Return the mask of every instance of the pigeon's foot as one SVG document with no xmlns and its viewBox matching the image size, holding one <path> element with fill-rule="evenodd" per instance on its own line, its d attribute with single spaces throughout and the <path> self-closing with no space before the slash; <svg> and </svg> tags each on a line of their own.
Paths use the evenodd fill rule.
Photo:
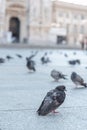
<svg viewBox="0 0 87 130">
<path fill-rule="evenodd" d="M 55 114 L 58 113 L 60 113 L 54 110 L 51 112 Z"/>
</svg>

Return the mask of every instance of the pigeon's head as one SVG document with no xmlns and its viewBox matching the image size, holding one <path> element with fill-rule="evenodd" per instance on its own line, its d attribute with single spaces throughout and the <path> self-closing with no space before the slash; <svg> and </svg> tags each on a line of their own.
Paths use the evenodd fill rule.
<svg viewBox="0 0 87 130">
<path fill-rule="evenodd" d="M 79 64 L 80 64 L 80 60 L 78 59 L 75 61 Z"/>
<path fill-rule="evenodd" d="M 54 89 L 61 91 L 66 91 L 66 87 L 63 85 L 59 86 L 58 86 Z"/>
<path fill-rule="evenodd" d="M 72 72 L 72 75 L 75 76 L 77 75 L 76 72 Z"/>
</svg>

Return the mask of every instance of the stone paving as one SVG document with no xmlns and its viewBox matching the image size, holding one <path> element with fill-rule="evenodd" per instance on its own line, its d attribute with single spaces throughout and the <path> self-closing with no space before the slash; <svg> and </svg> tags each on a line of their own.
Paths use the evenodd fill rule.
<svg viewBox="0 0 87 130">
<path fill-rule="evenodd" d="M 87 130 L 87 90 L 86 88 L 82 88 L 76 89 L 70 78 L 72 71 L 75 71 L 81 75 L 87 83 L 87 69 L 84 68 L 87 66 L 87 53 L 80 50 L 52 50 L 47 49 L 43 50 L 38 49 L 31 50 L 33 49 L 19 49 L 21 50 L 15 49 L 0 49 L 0 57 L 2 57 L 6 59 L 6 55 L 10 55 L 15 58 L 8 61 L 7 59 L 4 64 L 0 64 L 0 126 L 1 130 Z M 60 113 L 56 114 L 52 114 L 52 113 L 46 116 L 38 116 L 36 112 L 44 97 L 48 91 L 54 88 L 58 85 L 62 85 L 61 84 L 65 85 L 67 89 L 65 102 L 59 107 L 57 111 Z M 29 73 L 29 71 L 26 67 L 26 57 L 36 52 L 37 50 L 38 52 L 34 59 L 36 62 L 36 72 L 34 73 Z M 54 82 L 52 78 L 50 77 L 50 73 L 52 69 L 56 69 L 63 72 L 63 73 L 67 75 L 68 80 L 61 80 L 58 82 Z M 46 51 L 52 62 L 45 65 L 42 65 L 40 59 L 41 57 Z M 81 65 L 71 66 L 68 64 L 68 60 L 73 59 L 75 59 L 78 58 L 81 60 Z M 15 55 L 17 54 L 21 54 L 24 58 L 19 58 Z M 63 56 L 67 53 L 68 57 Z M 76 55 L 73 55 L 73 52 L 76 52 Z"/>
</svg>

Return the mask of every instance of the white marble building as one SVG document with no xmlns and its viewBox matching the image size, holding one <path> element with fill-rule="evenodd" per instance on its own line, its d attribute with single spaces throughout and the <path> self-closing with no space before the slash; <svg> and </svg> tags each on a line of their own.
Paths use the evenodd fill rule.
<svg viewBox="0 0 87 130">
<path fill-rule="evenodd" d="M 0 42 L 3 42 L 3 37 L 5 34 L 4 35 L 5 25 L 5 0 L 0 0 Z"/>
<path fill-rule="evenodd" d="M 4 11 L 5 21 L 3 16 L 3 19 L 2 19 L 4 26 L 1 26 L 2 29 L 8 34 L 9 34 L 7 37 L 11 36 L 10 35 L 10 31 L 11 32 L 12 38 L 17 42 L 27 42 L 27 41 L 32 44 L 55 44 L 53 45 L 63 43 L 71 44 L 77 44 L 81 38 L 82 37 L 87 35 L 87 6 L 85 6 L 77 5 L 59 1 L 57 0 L 13 0 L 6 0 L 6 4 L 4 4 Z M 3 1 L 5 0 L 1 0 Z"/>
</svg>

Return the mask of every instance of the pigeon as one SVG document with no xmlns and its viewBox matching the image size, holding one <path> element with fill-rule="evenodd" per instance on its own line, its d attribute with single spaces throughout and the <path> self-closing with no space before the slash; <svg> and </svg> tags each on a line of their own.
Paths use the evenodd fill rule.
<svg viewBox="0 0 87 130">
<path fill-rule="evenodd" d="M 35 72 L 36 71 L 35 66 L 35 62 L 32 60 L 27 60 L 27 64 L 26 65 L 29 70 L 33 70 Z"/>
<path fill-rule="evenodd" d="M 13 59 L 13 57 L 12 57 L 8 55 L 7 54 L 6 59 L 11 60 L 9 59 Z"/>
<path fill-rule="evenodd" d="M 68 54 L 66 53 L 63 55 L 66 57 L 68 57 Z"/>
<path fill-rule="evenodd" d="M 55 81 L 58 81 L 60 79 L 68 79 L 64 76 L 68 76 L 61 73 L 62 72 L 56 71 L 54 68 L 51 72 L 51 77 L 55 79 Z"/>
<path fill-rule="evenodd" d="M 76 55 L 76 52 L 73 52 L 73 55 Z"/>
<path fill-rule="evenodd" d="M 78 59 L 75 60 L 77 64 L 81 64 L 80 60 Z"/>
<path fill-rule="evenodd" d="M 79 59 L 75 59 L 77 60 L 71 60 L 67 62 L 71 65 L 74 65 L 79 64 L 80 66 L 80 62 L 81 63 Z"/>
<path fill-rule="evenodd" d="M 18 54 L 15 55 L 19 58 L 22 58 L 22 55 Z"/>
<path fill-rule="evenodd" d="M 79 85 L 86 87 L 87 87 L 87 86 L 86 82 L 85 84 L 83 78 L 75 72 L 72 72 L 71 77 L 72 82 L 76 85 L 76 87 Z"/>
<path fill-rule="evenodd" d="M 35 53 L 36 54 L 32 54 L 28 57 L 26 57 L 26 60 L 30 60 L 36 56 L 38 52 L 37 50 Z"/>
<path fill-rule="evenodd" d="M 38 115 L 44 116 L 52 112 L 54 113 L 58 113 L 59 112 L 55 112 L 55 108 L 56 109 L 64 102 L 66 95 L 65 93 L 66 87 L 62 85 L 60 86 L 58 86 L 54 89 L 48 92 L 41 104 L 38 110 L 37 111 Z"/>
<path fill-rule="evenodd" d="M 5 61 L 5 59 L 4 58 L 0 58 L 0 63 L 4 63 Z"/>
<path fill-rule="evenodd" d="M 76 61 L 75 60 L 71 60 L 67 62 L 71 65 L 76 65 Z"/>
<path fill-rule="evenodd" d="M 42 56 L 41 59 L 42 64 L 46 64 L 50 62 L 51 62 L 49 58 L 50 57 Z"/>
<path fill-rule="evenodd" d="M 46 57 L 48 53 L 46 52 L 44 54 Z"/>
<path fill-rule="evenodd" d="M 34 58 L 38 52 L 37 50 L 35 53 L 36 54 L 32 54 L 28 57 L 26 57 L 27 63 L 26 65 L 29 70 L 33 70 L 35 72 L 36 71 L 35 67 L 35 63 L 33 59 L 32 61 L 33 56 Z"/>
</svg>

